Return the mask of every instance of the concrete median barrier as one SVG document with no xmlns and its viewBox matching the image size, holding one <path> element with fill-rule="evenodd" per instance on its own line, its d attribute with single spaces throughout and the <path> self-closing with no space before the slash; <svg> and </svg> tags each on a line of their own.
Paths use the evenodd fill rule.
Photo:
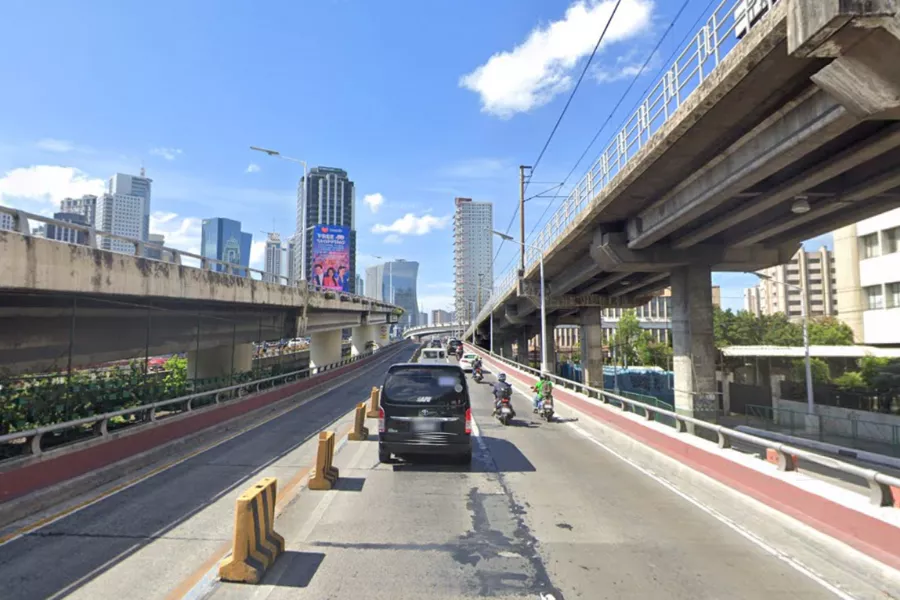
<svg viewBox="0 0 900 600">
<path fill-rule="evenodd" d="M 380 398 L 380 387 L 373 387 L 370 394 L 369 405 L 367 414 L 367 418 L 378 418 L 379 414 Z"/>
<path fill-rule="evenodd" d="M 331 490 L 339 479 L 339 470 L 333 464 L 335 445 L 335 432 L 331 431 L 322 431 L 319 435 L 316 465 L 309 479 L 308 488 L 311 490 Z"/>
<path fill-rule="evenodd" d="M 264 478 L 248 489 L 238 498 L 236 506 L 232 555 L 221 562 L 219 568 L 219 576 L 222 581 L 256 584 L 284 551 L 285 545 L 284 538 L 274 531 L 274 510 L 277 497 L 277 478 Z"/>
<path fill-rule="evenodd" d="M 366 411 L 366 403 L 364 402 L 358 404 L 355 410 L 353 430 L 349 434 L 348 439 L 351 441 L 367 441 L 369 434 L 369 430 L 365 427 Z"/>
</svg>

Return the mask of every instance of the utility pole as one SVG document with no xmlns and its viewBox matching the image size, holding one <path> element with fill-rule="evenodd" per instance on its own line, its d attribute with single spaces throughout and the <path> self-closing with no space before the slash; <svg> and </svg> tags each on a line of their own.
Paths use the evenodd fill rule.
<svg viewBox="0 0 900 600">
<path fill-rule="evenodd" d="M 523 277 L 525 273 L 525 251 L 526 253 L 525 241 L 525 170 L 532 168 L 529 166 L 520 165 L 520 186 L 519 202 L 520 224 L 520 259 L 519 276 Z"/>
<path fill-rule="evenodd" d="M 479 274 L 478 277 L 477 301 L 477 305 L 475 308 L 476 311 L 480 311 L 482 306 L 482 294 L 481 296 L 482 288 L 482 283 L 484 274 Z"/>
</svg>

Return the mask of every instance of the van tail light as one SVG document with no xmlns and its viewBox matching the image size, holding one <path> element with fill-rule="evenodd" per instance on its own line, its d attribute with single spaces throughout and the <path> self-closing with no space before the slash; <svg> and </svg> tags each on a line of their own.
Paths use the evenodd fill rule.
<svg viewBox="0 0 900 600">
<path fill-rule="evenodd" d="M 472 430 L 472 417 L 471 408 L 466 410 L 465 417 L 465 434 L 471 434 Z"/>
<path fill-rule="evenodd" d="M 378 419 L 378 423 L 379 433 L 385 433 L 385 414 L 383 408 L 379 408 Z"/>
</svg>

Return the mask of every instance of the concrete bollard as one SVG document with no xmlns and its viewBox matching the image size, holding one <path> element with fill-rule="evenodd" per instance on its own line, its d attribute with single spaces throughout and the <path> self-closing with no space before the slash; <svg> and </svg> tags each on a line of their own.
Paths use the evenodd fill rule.
<svg viewBox="0 0 900 600">
<path fill-rule="evenodd" d="M 284 538 L 274 531 L 274 510 L 277 497 L 277 478 L 263 478 L 260 482 L 245 491 L 237 500 L 232 554 L 221 562 L 219 568 L 219 577 L 224 581 L 255 584 L 259 583 L 267 569 L 273 565 L 278 556 L 284 552 L 285 545 Z"/>
<path fill-rule="evenodd" d="M 316 466 L 311 474 L 308 485 L 309 490 L 329 490 L 333 488 L 339 477 L 339 470 L 333 464 L 335 441 L 335 433 L 332 431 L 322 431 L 319 435 Z"/>
<path fill-rule="evenodd" d="M 366 415 L 367 418 L 378 418 L 379 414 L 380 388 L 376 387 L 372 387 L 370 395 L 368 411 Z"/>
<path fill-rule="evenodd" d="M 357 405 L 354 417 L 354 426 L 348 437 L 349 441 L 368 441 L 369 431 L 365 426 L 366 412 L 366 403 L 362 402 Z"/>
</svg>

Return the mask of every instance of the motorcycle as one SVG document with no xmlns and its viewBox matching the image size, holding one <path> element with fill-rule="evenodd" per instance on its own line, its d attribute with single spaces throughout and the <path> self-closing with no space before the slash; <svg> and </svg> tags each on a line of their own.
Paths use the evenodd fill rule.
<svg viewBox="0 0 900 600">
<path fill-rule="evenodd" d="M 477 383 L 481 383 L 483 379 L 483 372 L 481 367 L 476 367 L 478 368 L 473 369 L 473 380 Z"/>
<path fill-rule="evenodd" d="M 545 394 L 542 398 L 540 408 L 540 415 L 548 422 L 552 422 L 554 415 L 554 408 L 552 394 Z"/>
<path fill-rule="evenodd" d="M 510 402 L 510 398 L 506 397 L 502 397 L 500 402 L 500 406 L 497 411 L 497 415 L 498 419 L 504 426 L 508 425 L 513 415 L 513 411 Z"/>
</svg>

